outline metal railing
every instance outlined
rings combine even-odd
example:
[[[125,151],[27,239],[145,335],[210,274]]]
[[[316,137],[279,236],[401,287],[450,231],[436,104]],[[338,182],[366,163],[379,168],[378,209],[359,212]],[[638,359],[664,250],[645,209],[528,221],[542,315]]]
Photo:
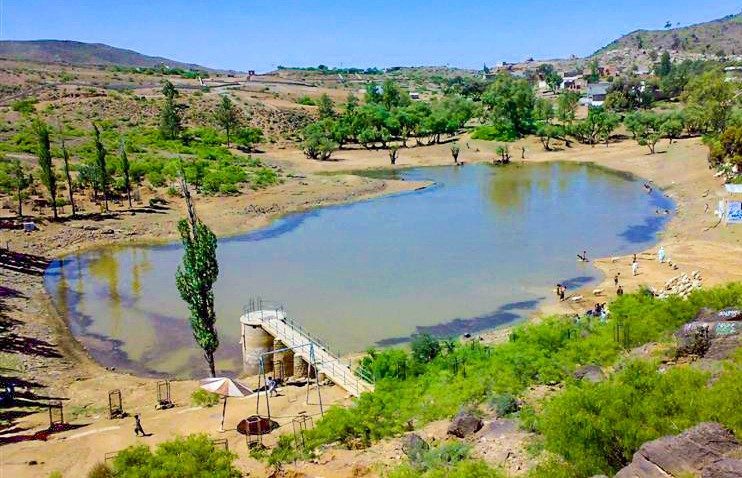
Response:
[[[374,382],[373,376],[367,370],[359,366],[354,368],[351,360],[345,361],[332,351],[328,344],[308,331],[299,323],[289,318],[286,314],[282,305],[264,301],[259,299],[252,299],[243,309],[244,314],[269,311],[276,313],[268,315],[260,314],[257,318],[265,324],[267,328],[272,328],[279,338],[289,340],[294,334],[299,336],[297,343],[285,343],[286,347],[296,346],[300,343],[312,342],[316,346],[315,354],[327,356],[316,364],[320,372],[324,373],[341,382],[342,386],[357,395],[364,391],[372,390]]]

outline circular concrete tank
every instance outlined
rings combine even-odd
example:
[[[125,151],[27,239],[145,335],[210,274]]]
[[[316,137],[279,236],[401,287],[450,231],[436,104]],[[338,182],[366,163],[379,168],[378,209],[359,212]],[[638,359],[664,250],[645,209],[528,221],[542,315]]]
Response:
[[[255,311],[245,314],[240,318],[241,326],[241,340],[243,360],[243,369],[245,374],[254,375],[260,373],[259,360],[261,354],[273,351],[274,342],[274,338],[262,328],[262,322],[261,318],[283,314],[281,311],[270,311]],[[264,363],[265,373],[272,373],[273,369],[273,358],[269,355],[264,357]]]

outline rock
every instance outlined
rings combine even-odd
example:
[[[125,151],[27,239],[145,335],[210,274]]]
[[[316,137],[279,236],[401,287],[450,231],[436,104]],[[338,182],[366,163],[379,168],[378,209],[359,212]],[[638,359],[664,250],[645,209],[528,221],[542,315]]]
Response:
[[[464,410],[461,410],[453,419],[447,430],[448,434],[456,436],[460,438],[464,438],[469,435],[475,433],[481,429],[483,425],[483,421],[471,413]]]
[[[425,451],[429,450],[429,444],[421,437],[415,433],[405,435],[402,439],[402,450],[409,459],[413,461],[417,461]]]
[[[82,228],[83,230],[90,231],[94,231],[99,229],[99,227],[94,225],[83,225]]]
[[[698,475],[712,464],[723,461],[725,454],[742,448],[732,432],[715,422],[704,422],[677,435],[667,436],[645,443],[634,455],[632,462],[617,473],[614,478],[665,478],[669,476]]]
[[[707,466],[703,471],[702,478],[737,478],[742,477],[742,459],[722,459]]]
[[[573,377],[579,380],[586,380],[595,383],[601,382],[605,378],[604,374],[602,370],[599,366],[593,364],[589,364],[578,368],[573,374]]]

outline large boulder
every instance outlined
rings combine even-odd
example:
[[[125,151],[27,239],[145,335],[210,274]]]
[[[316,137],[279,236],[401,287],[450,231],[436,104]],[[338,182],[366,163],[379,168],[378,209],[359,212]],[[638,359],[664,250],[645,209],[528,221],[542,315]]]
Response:
[[[589,364],[578,368],[573,374],[573,377],[579,380],[586,380],[594,383],[601,382],[605,378],[604,374],[602,370],[598,365]]]
[[[460,438],[464,438],[467,436],[477,432],[482,428],[483,422],[480,418],[465,410],[461,410],[452,420],[448,428],[447,433]]]
[[[657,478],[680,477],[690,475],[698,476],[712,465],[722,461],[728,453],[742,448],[731,431],[717,423],[709,422],[704,422],[678,435],[667,436],[645,443],[634,455],[632,462],[617,473],[614,478]]]
[[[422,457],[423,453],[429,449],[429,444],[419,435],[415,433],[411,433],[402,437],[402,441],[401,445],[403,453],[412,461],[417,461]]]

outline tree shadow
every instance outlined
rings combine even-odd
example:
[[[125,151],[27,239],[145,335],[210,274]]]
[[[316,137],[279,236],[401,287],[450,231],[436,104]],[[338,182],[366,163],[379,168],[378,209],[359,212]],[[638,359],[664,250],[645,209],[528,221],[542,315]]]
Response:
[[[65,423],[48,429],[35,432],[31,434],[6,436],[0,437],[0,446],[27,441],[47,441],[50,436],[57,433],[78,429],[90,425],[88,424],[67,424]]]
[[[51,260],[45,257],[36,255],[15,252],[5,249],[0,249],[0,268],[11,270],[31,275],[43,275]]]

